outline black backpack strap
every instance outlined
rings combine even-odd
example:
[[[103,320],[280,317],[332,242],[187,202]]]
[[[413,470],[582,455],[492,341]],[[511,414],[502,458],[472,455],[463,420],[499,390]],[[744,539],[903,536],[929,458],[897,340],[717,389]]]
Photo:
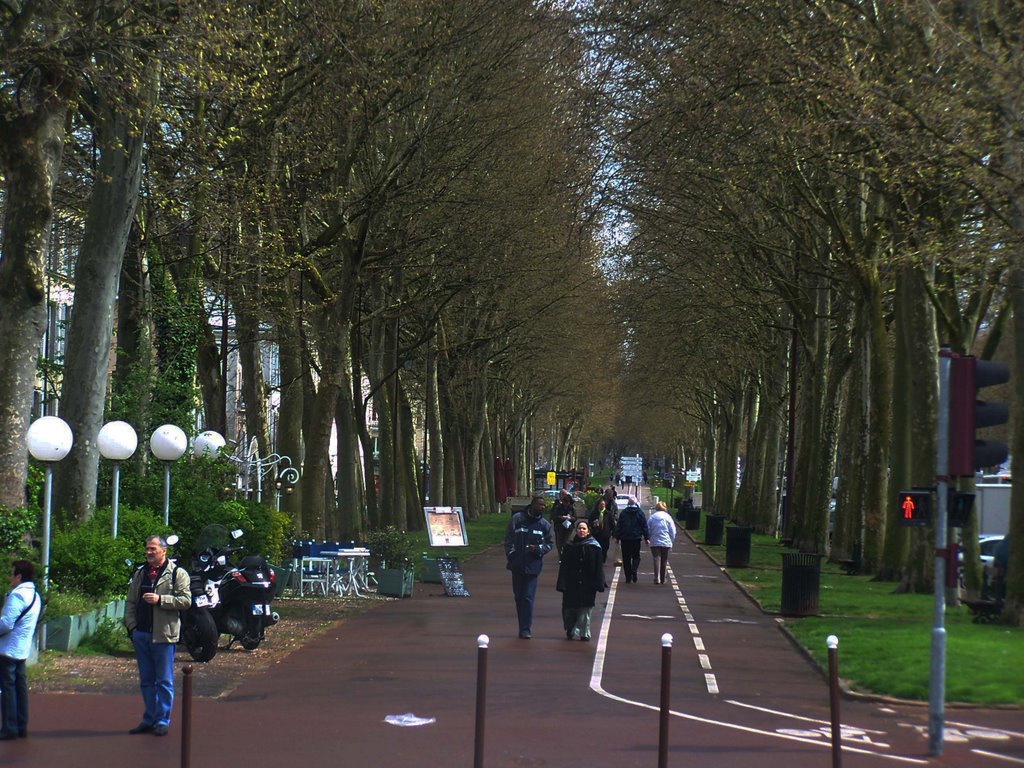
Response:
[[[33,607],[37,599],[39,599],[39,595],[38,592],[34,592],[32,601],[24,608],[15,621],[12,627],[17,625],[24,617]]]

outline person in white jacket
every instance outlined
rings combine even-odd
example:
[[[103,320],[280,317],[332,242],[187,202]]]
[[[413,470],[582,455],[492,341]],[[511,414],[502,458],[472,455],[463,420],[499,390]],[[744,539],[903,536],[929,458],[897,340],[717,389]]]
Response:
[[[34,581],[34,566],[29,560],[18,560],[13,563],[10,578],[11,589],[7,594],[0,617],[0,709],[2,723],[0,730],[0,741],[27,737],[28,715],[28,694],[25,666],[30,652],[32,640],[42,608],[42,601],[35,588]]]
[[[654,584],[664,584],[667,576],[668,557],[677,531],[675,522],[667,510],[665,502],[659,501],[656,506],[656,510],[647,521],[649,536],[649,541],[654,567]]]

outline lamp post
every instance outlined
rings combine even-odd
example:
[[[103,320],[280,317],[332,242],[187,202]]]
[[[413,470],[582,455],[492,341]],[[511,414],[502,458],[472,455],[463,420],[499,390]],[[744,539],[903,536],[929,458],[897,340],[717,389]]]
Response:
[[[300,473],[298,469],[292,466],[288,466],[279,472],[275,486],[276,490],[275,495],[275,510],[280,512],[281,490],[283,484],[285,487],[285,493],[291,495],[294,486],[298,481],[300,477]],[[290,463],[289,457],[281,457],[283,463],[286,461]]]
[[[111,537],[117,538],[118,526],[119,490],[120,462],[127,460],[132,456],[137,448],[138,442],[137,434],[132,426],[125,421],[114,421],[106,424],[102,427],[98,435],[98,447],[102,456],[113,461]]]
[[[188,442],[184,432],[178,426],[166,424],[161,426],[155,430],[150,439],[150,449],[153,455],[164,463],[164,524],[169,526],[170,486],[170,465],[184,454]]]
[[[51,506],[52,484],[52,464],[66,457],[73,444],[73,435],[69,425],[62,419],[52,416],[45,416],[33,422],[28,431],[27,439],[29,451],[33,458],[43,463],[45,472],[43,538],[42,546],[43,586],[44,592],[48,587],[48,577],[50,558]]]

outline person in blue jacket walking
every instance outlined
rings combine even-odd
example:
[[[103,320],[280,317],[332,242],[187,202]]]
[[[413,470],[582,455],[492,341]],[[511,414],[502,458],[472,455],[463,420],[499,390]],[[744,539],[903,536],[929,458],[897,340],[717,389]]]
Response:
[[[27,737],[28,715],[28,694],[25,665],[31,649],[32,640],[42,608],[42,601],[35,588],[34,581],[34,565],[28,560],[18,560],[13,563],[10,578],[11,589],[7,594],[0,617],[0,685],[2,689],[0,696],[0,709],[2,720],[0,731],[0,741]]]
[[[533,608],[538,578],[543,566],[543,558],[553,547],[552,527],[549,521],[544,519],[545,499],[544,494],[534,493],[529,508],[513,515],[507,527],[504,542],[508,570],[512,571],[513,589],[519,625],[519,638],[531,639]]]

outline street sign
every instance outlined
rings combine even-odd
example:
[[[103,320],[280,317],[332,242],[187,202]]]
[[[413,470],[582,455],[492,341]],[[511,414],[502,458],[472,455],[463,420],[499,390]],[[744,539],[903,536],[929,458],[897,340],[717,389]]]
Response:
[[[548,471],[546,475],[547,484],[550,488],[556,484],[556,472],[552,471]]]

